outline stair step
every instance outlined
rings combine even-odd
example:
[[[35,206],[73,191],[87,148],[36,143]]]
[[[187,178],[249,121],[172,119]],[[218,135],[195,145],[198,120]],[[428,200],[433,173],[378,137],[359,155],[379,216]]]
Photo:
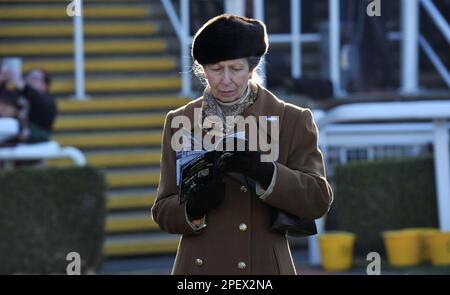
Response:
[[[162,53],[167,49],[167,45],[165,41],[161,39],[143,40],[130,39],[132,40],[120,41],[116,40],[100,41],[85,41],[85,54],[102,54],[125,53],[133,54],[134,53]],[[28,56],[69,55],[73,55],[73,42],[53,42],[43,42],[39,43],[31,42],[21,42],[1,44],[0,49],[0,56],[19,56],[24,55]]]
[[[153,186],[157,186],[159,182],[159,178],[160,174],[159,170],[149,170],[145,171],[116,171],[107,173],[106,178],[109,188],[120,188],[138,186],[149,187]]]
[[[151,114],[139,114],[125,115],[121,114],[115,115],[67,115],[58,117],[55,123],[55,131],[80,130],[89,130],[112,129],[146,128],[162,127],[164,124],[166,113],[153,113]]]
[[[153,221],[150,215],[150,210],[147,210],[147,214],[138,213],[124,214],[120,213],[119,215],[111,214],[107,217],[105,229],[107,233],[130,232],[148,231],[152,231],[159,230],[159,226]]]
[[[177,66],[177,61],[171,57],[164,57],[152,58],[147,57],[143,58],[98,58],[94,59],[90,58],[85,60],[85,69],[86,73],[95,73],[104,72],[108,73],[119,72],[163,71],[175,70]],[[35,68],[44,68],[48,71],[54,74],[61,73],[74,73],[74,63],[73,59],[40,59],[36,60],[25,60],[23,66],[24,73]]]
[[[137,97],[135,96],[126,96],[118,98],[97,98],[90,100],[58,100],[58,108],[60,113],[79,112],[93,112],[116,111],[150,110],[170,108],[177,108],[188,103],[191,99],[172,96],[158,96],[154,98],[150,96]]]
[[[25,6],[21,7],[2,7],[2,12],[0,15],[0,20],[11,20],[24,19],[28,20],[45,19],[65,19],[69,18],[66,11],[66,7],[69,2],[61,4],[59,1],[58,6],[53,5],[49,6],[41,5],[34,7],[29,7]],[[144,19],[149,17],[150,13],[150,5],[133,6],[127,5],[109,5],[107,6],[100,6],[92,7],[86,6],[83,10],[85,19],[103,19],[107,18],[122,19]]]
[[[141,132],[125,132],[95,133],[84,133],[60,135],[53,136],[52,139],[64,146],[74,146],[80,148],[96,148],[119,147],[153,146],[161,146],[161,140],[162,132],[158,132],[154,131],[150,132],[146,131]]]
[[[104,244],[103,252],[107,257],[116,256],[122,256],[141,255],[152,254],[175,253],[178,247],[179,240],[179,236],[169,235],[163,235],[160,237],[148,238],[150,237],[135,238],[129,237],[131,238],[124,237],[112,239],[108,238]]]
[[[160,150],[154,151],[148,152],[150,151],[137,151],[139,152],[126,150],[121,152],[110,152],[106,151],[102,152],[88,153],[85,154],[88,164],[99,168],[123,167],[138,166],[155,166],[159,165],[160,161],[161,154]],[[47,164],[52,167],[70,166],[74,165],[73,162],[67,159],[53,159],[47,161]]]
[[[113,210],[136,209],[146,209],[150,210],[155,200],[156,196],[156,190],[140,190],[136,191],[128,191],[124,193],[117,192],[109,193],[106,206],[108,210]]]
[[[112,257],[176,253],[180,237],[161,232],[158,225],[151,219],[150,210],[156,198],[156,188],[159,183],[160,146],[163,126],[167,110],[177,108],[188,103],[191,99],[176,96],[181,87],[177,51],[178,45],[172,32],[166,31],[167,19],[161,9],[159,1],[131,0],[85,0],[85,52],[86,92],[92,99],[83,101],[58,99],[58,104],[60,115],[55,124],[55,132],[53,138],[63,146],[75,146],[83,150],[88,164],[101,169],[105,174],[109,189],[107,193],[106,241],[103,246],[105,256]],[[24,73],[34,68],[43,68],[54,75],[51,92],[60,97],[74,93],[74,82],[72,78],[74,70],[72,33],[72,19],[66,15],[66,6],[71,1],[51,0],[0,0],[0,38],[7,38],[0,41],[0,56],[22,56]],[[68,165],[68,161],[50,160],[49,166]]]
[[[4,25],[0,33],[0,37],[12,37],[16,38],[31,37],[35,38],[46,37],[72,37],[73,33],[73,25],[70,23],[59,23],[53,24],[38,25],[34,24],[24,25]],[[157,33],[159,29],[158,25],[147,23],[126,23],[117,22],[113,23],[85,24],[84,29],[84,34],[86,37],[93,36],[126,36],[139,35],[150,36]]]
[[[164,91],[169,90],[178,91],[181,87],[181,81],[178,75],[165,76],[159,75],[160,76],[136,77],[113,77],[91,78],[86,79],[86,92],[90,94],[95,93],[115,93],[141,91]],[[57,94],[63,94],[74,93],[75,88],[73,80],[56,80],[52,83],[51,92]]]

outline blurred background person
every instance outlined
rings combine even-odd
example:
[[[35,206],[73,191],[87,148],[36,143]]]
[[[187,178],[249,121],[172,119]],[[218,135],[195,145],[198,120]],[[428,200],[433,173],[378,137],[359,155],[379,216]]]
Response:
[[[20,107],[18,103],[18,97],[15,93],[5,90],[0,92],[0,146],[9,146],[14,145],[18,142],[23,141],[25,137],[24,129],[26,117],[21,116]]]
[[[26,99],[20,103],[22,103],[27,111],[27,123],[29,131],[29,136],[27,136],[26,142],[30,143],[37,142],[48,141],[53,130],[53,125],[58,112],[56,102],[54,98],[50,94],[51,77],[49,73],[41,69],[32,69],[26,74],[24,78],[16,75],[10,71],[4,71],[0,73],[0,89],[5,89],[8,81],[13,83],[16,94]]]

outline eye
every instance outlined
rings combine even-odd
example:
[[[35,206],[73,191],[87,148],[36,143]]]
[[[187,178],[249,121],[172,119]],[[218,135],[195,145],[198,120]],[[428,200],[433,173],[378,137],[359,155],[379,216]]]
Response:
[[[236,72],[242,71],[244,69],[240,68],[233,68],[232,70]]]

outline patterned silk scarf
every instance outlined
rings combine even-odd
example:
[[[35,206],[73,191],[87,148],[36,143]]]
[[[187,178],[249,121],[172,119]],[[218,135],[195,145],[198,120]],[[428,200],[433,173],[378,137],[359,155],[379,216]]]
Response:
[[[256,101],[258,90],[257,85],[250,81],[248,87],[243,96],[235,102],[227,103],[220,102],[211,95],[210,89],[208,86],[203,92],[202,117],[201,122],[207,126],[215,126],[212,124],[219,124],[218,120],[221,121],[223,128],[222,132],[226,134],[234,129],[235,121],[233,120],[226,121],[227,116],[235,117],[243,114],[247,108],[251,106]],[[209,132],[215,129],[212,127],[205,129]],[[209,124],[205,124],[206,121]]]

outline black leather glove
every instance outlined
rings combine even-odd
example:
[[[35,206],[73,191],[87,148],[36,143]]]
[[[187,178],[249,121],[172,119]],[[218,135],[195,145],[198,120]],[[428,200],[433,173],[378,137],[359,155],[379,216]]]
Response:
[[[226,159],[225,167],[227,171],[232,172],[236,172],[241,173],[257,181],[266,189],[268,188],[272,179],[274,171],[274,167],[272,162],[261,162],[261,153],[257,151],[235,151],[232,156]]]
[[[219,178],[215,178],[200,189],[188,199],[186,205],[186,209],[188,216],[191,220],[199,219],[203,217],[207,212],[220,206],[223,202],[225,198],[225,185]]]

